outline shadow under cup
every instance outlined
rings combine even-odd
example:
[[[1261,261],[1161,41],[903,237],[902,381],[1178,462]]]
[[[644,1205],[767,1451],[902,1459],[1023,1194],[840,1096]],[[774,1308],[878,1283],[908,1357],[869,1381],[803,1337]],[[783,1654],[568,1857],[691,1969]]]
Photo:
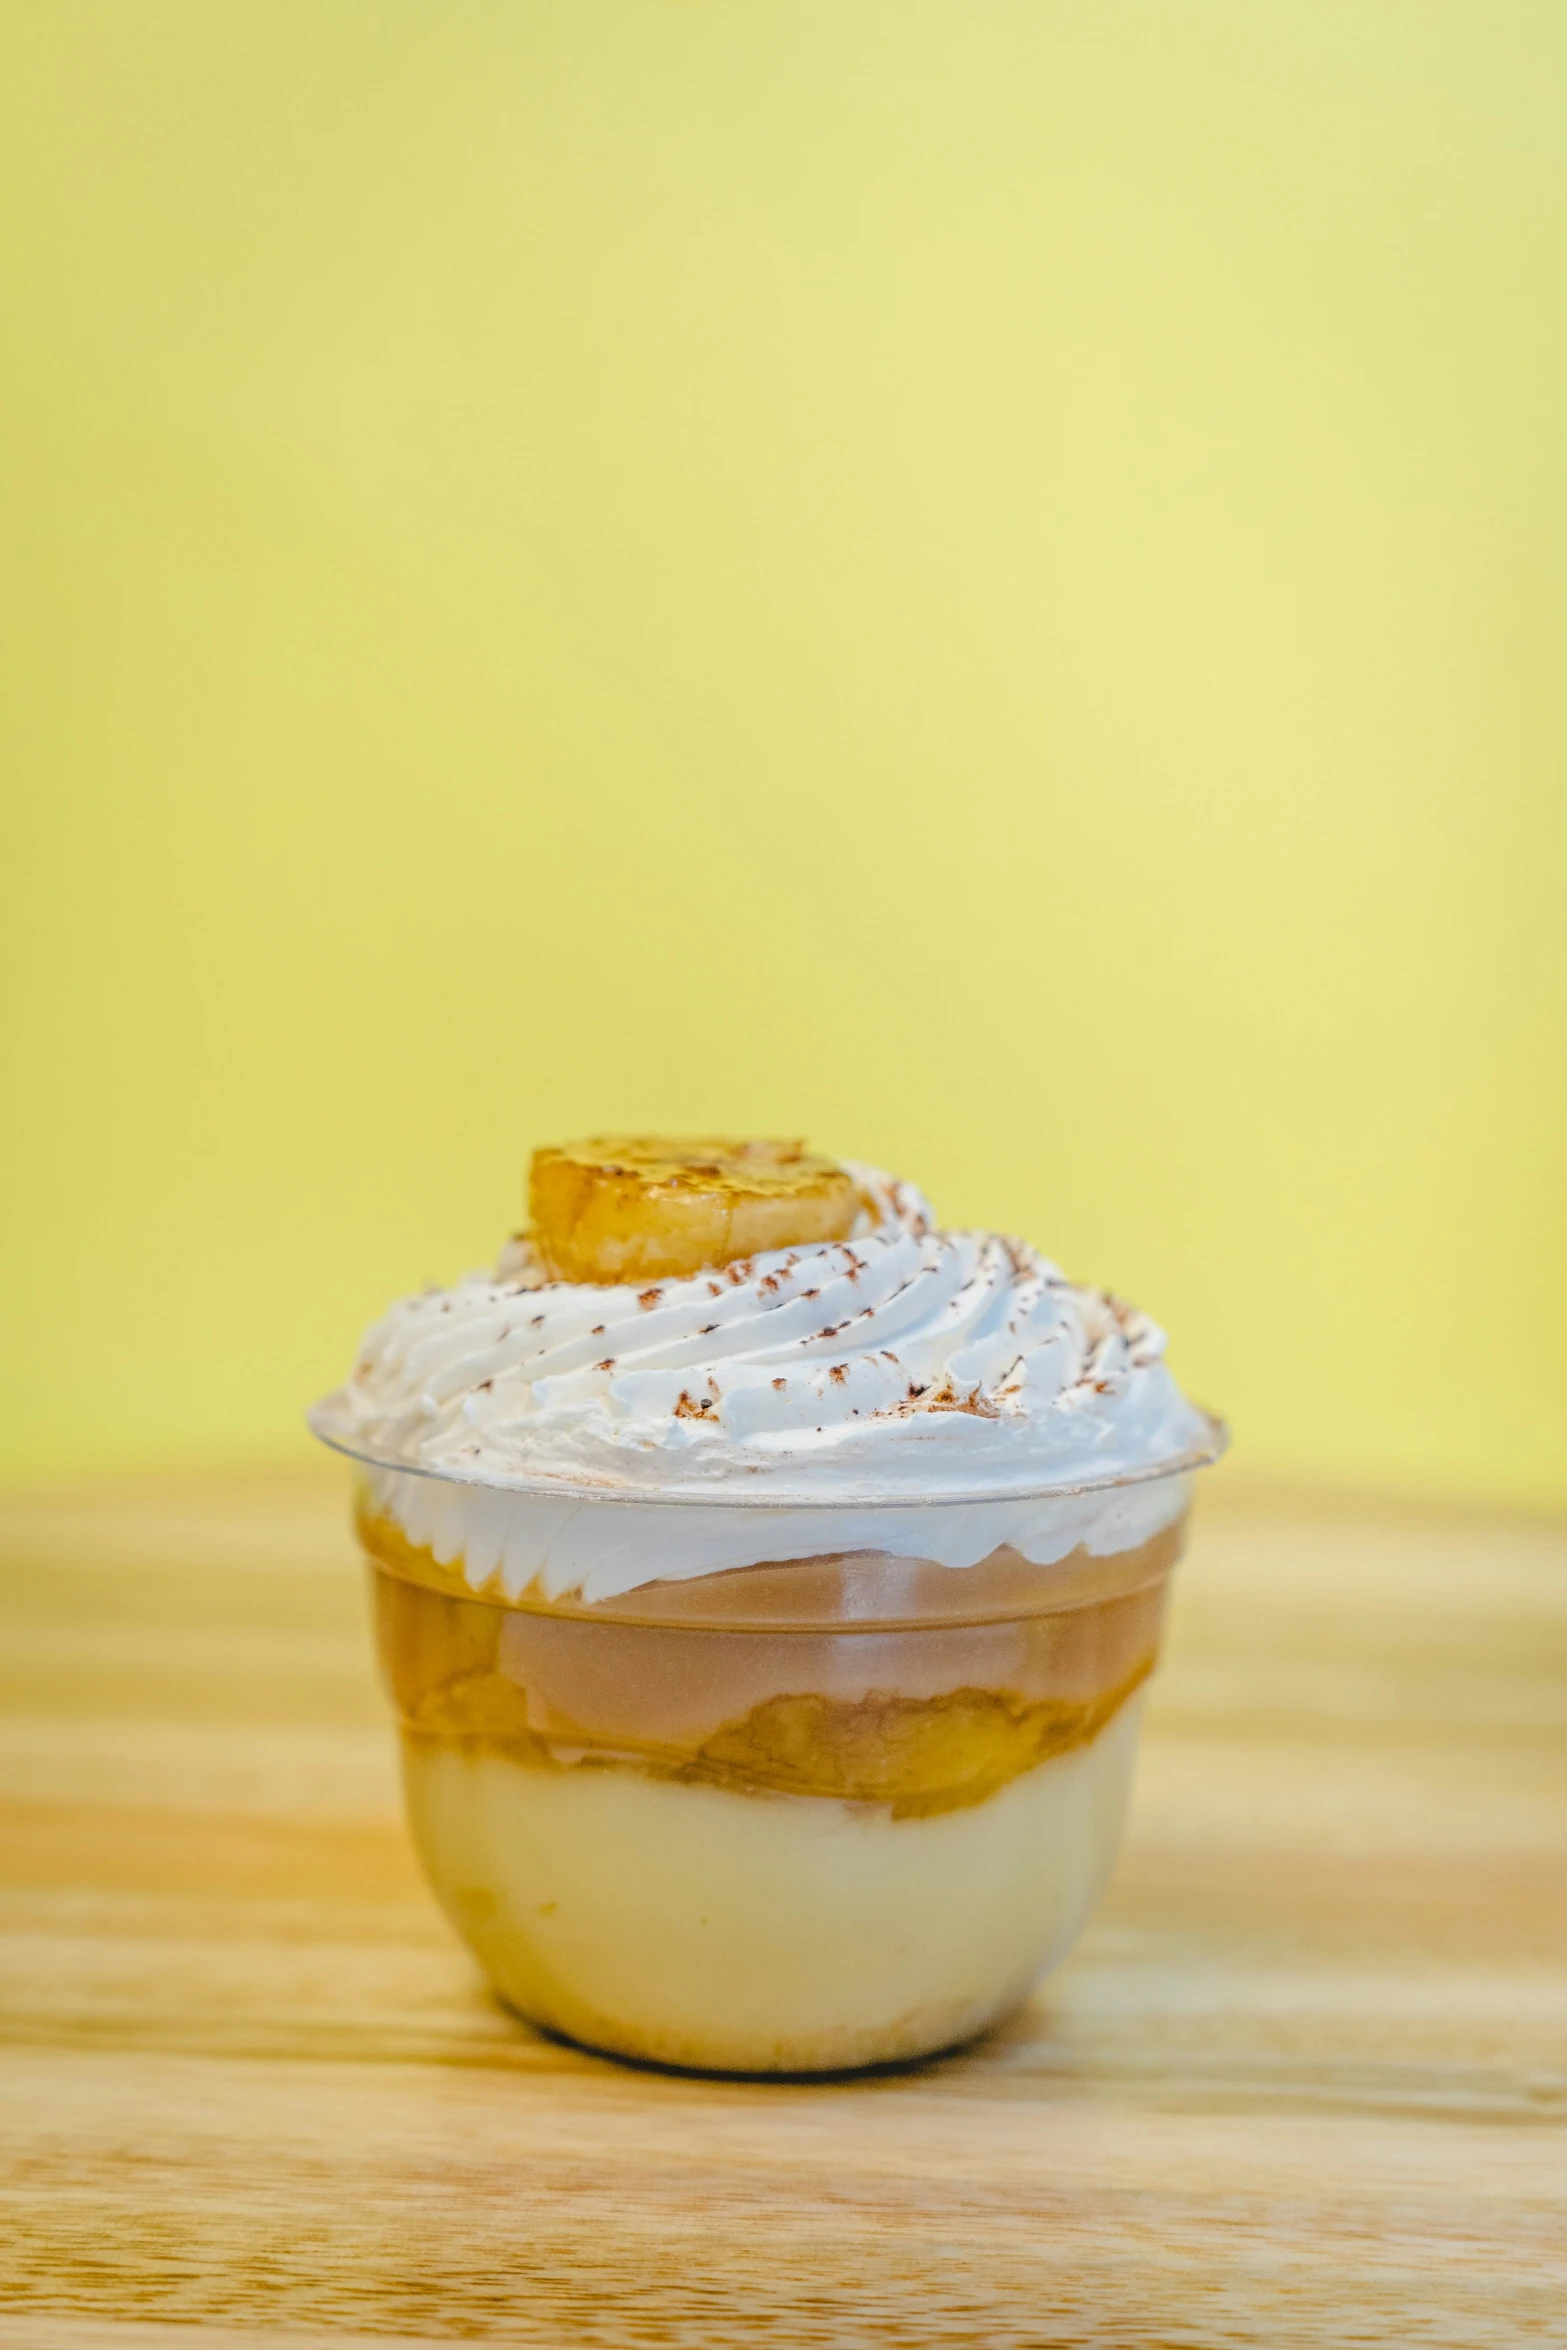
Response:
[[[1192,1479],[1191,1465],[1070,1494],[848,1510],[524,1493],[366,1463],[358,1471],[357,1526],[369,1562],[382,1670],[399,1716],[408,1817],[439,1902],[503,1997],[527,2018],[599,2050],[719,2072],[823,2071],[916,2057],[963,2041],[1007,2013],[1074,1941],[1114,1858],[1131,1779],[1142,1689],[1156,1661],[1168,1578],[1181,1550]]]

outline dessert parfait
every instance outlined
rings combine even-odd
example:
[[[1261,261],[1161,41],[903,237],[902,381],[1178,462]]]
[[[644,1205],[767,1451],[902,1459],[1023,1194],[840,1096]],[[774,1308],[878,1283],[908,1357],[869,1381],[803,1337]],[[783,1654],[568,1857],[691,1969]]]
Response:
[[[873,1168],[812,1157],[795,1143],[613,1139],[535,1154],[528,1227],[489,1272],[400,1301],[365,1337],[350,1381],[311,1414],[316,1433],[356,1462],[358,1532],[369,1561],[383,1668],[399,1717],[412,1830],[437,1896],[505,1999],[544,2027],[626,2056],[723,2071],[819,2071],[918,2056],[962,2041],[1009,2011],[1073,1942],[1112,1860],[1130,1781],[1139,1710],[1197,1467],[1217,1456],[1223,1432],[1173,1385],[1155,1325],[1108,1293],[1077,1286],[1021,1240],[940,1226],[918,1190]]]

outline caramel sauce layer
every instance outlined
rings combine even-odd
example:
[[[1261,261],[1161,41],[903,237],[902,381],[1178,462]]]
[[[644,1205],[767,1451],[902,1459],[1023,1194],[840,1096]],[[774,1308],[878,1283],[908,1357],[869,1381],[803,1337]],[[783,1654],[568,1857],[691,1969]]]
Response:
[[[742,1653],[764,1645],[775,1675],[823,1658],[824,1636],[718,1633],[571,1622],[551,1629],[578,1650],[601,1648],[622,1697],[589,1724],[562,1703],[590,1685],[574,1658],[575,1683],[543,1645],[534,1678],[509,1633],[515,1611],[434,1591],[380,1570],[373,1575],[382,1665],[408,1739],[494,1751],[539,1769],[616,1768],[738,1791],[812,1795],[886,1806],[894,1818],[926,1817],[979,1803],[1029,1769],[1091,1742],[1152,1670],[1157,1646],[1158,1596],[1140,1592],[1075,1611],[1081,1622],[1054,1669],[1057,1689],[961,1685],[925,1695],[873,1687],[853,1695],[787,1688],[726,1714],[726,1693],[743,1689]],[[660,1736],[659,1685],[673,1679],[693,1684],[708,1721],[683,1737]],[[906,1677],[919,1678],[922,1647],[950,1654],[951,1633],[935,1629],[882,1636]],[[862,1636],[826,1635],[850,1648]]]
[[[924,1817],[977,1804],[1035,1765],[1089,1743],[1153,1669],[1150,1654],[1121,1685],[1090,1702],[1030,1701],[1013,1692],[966,1688],[926,1700],[874,1692],[853,1703],[812,1694],[784,1695],[757,1707],[741,1721],[721,1728],[675,1776],[738,1788],[821,1795],[888,1805],[894,1818]]]

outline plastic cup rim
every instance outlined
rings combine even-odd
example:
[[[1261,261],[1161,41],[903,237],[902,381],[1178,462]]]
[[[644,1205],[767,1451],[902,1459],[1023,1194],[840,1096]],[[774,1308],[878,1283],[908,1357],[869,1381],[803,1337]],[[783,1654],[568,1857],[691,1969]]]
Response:
[[[1154,1461],[1086,1477],[911,1492],[880,1488],[823,1495],[793,1489],[737,1490],[732,1486],[640,1488],[539,1475],[523,1476],[414,1462],[355,1442],[341,1424],[341,1389],[319,1399],[306,1413],[306,1425],[320,1443],[349,1460],[381,1471],[559,1503],[692,1508],[841,1512],[909,1510],[1066,1499],[1150,1483],[1215,1464],[1230,1446],[1228,1423],[1197,1405],[1207,1431],[1206,1441]]]

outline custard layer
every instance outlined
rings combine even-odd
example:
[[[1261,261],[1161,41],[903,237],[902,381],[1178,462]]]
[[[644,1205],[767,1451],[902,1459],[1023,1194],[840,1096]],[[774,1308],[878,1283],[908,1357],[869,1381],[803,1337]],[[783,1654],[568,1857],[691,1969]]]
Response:
[[[405,1740],[405,1778],[415,1838],[440,1902],[503,1995],[527,2017],[593,2046],[664,2063],[755,2072],[830,2069],[914,2057],[967,2038],[1012,2008],[1073,1941],[1113,1858],[1130,1778],[1140,1702],[1135,1696],[1094,1742],[1025,1773],[985,1802],[935,1817],[894,1821],[884,1807],[674,1783],[632,1769],[531,1769],[504,1753],[465,1743]]]

